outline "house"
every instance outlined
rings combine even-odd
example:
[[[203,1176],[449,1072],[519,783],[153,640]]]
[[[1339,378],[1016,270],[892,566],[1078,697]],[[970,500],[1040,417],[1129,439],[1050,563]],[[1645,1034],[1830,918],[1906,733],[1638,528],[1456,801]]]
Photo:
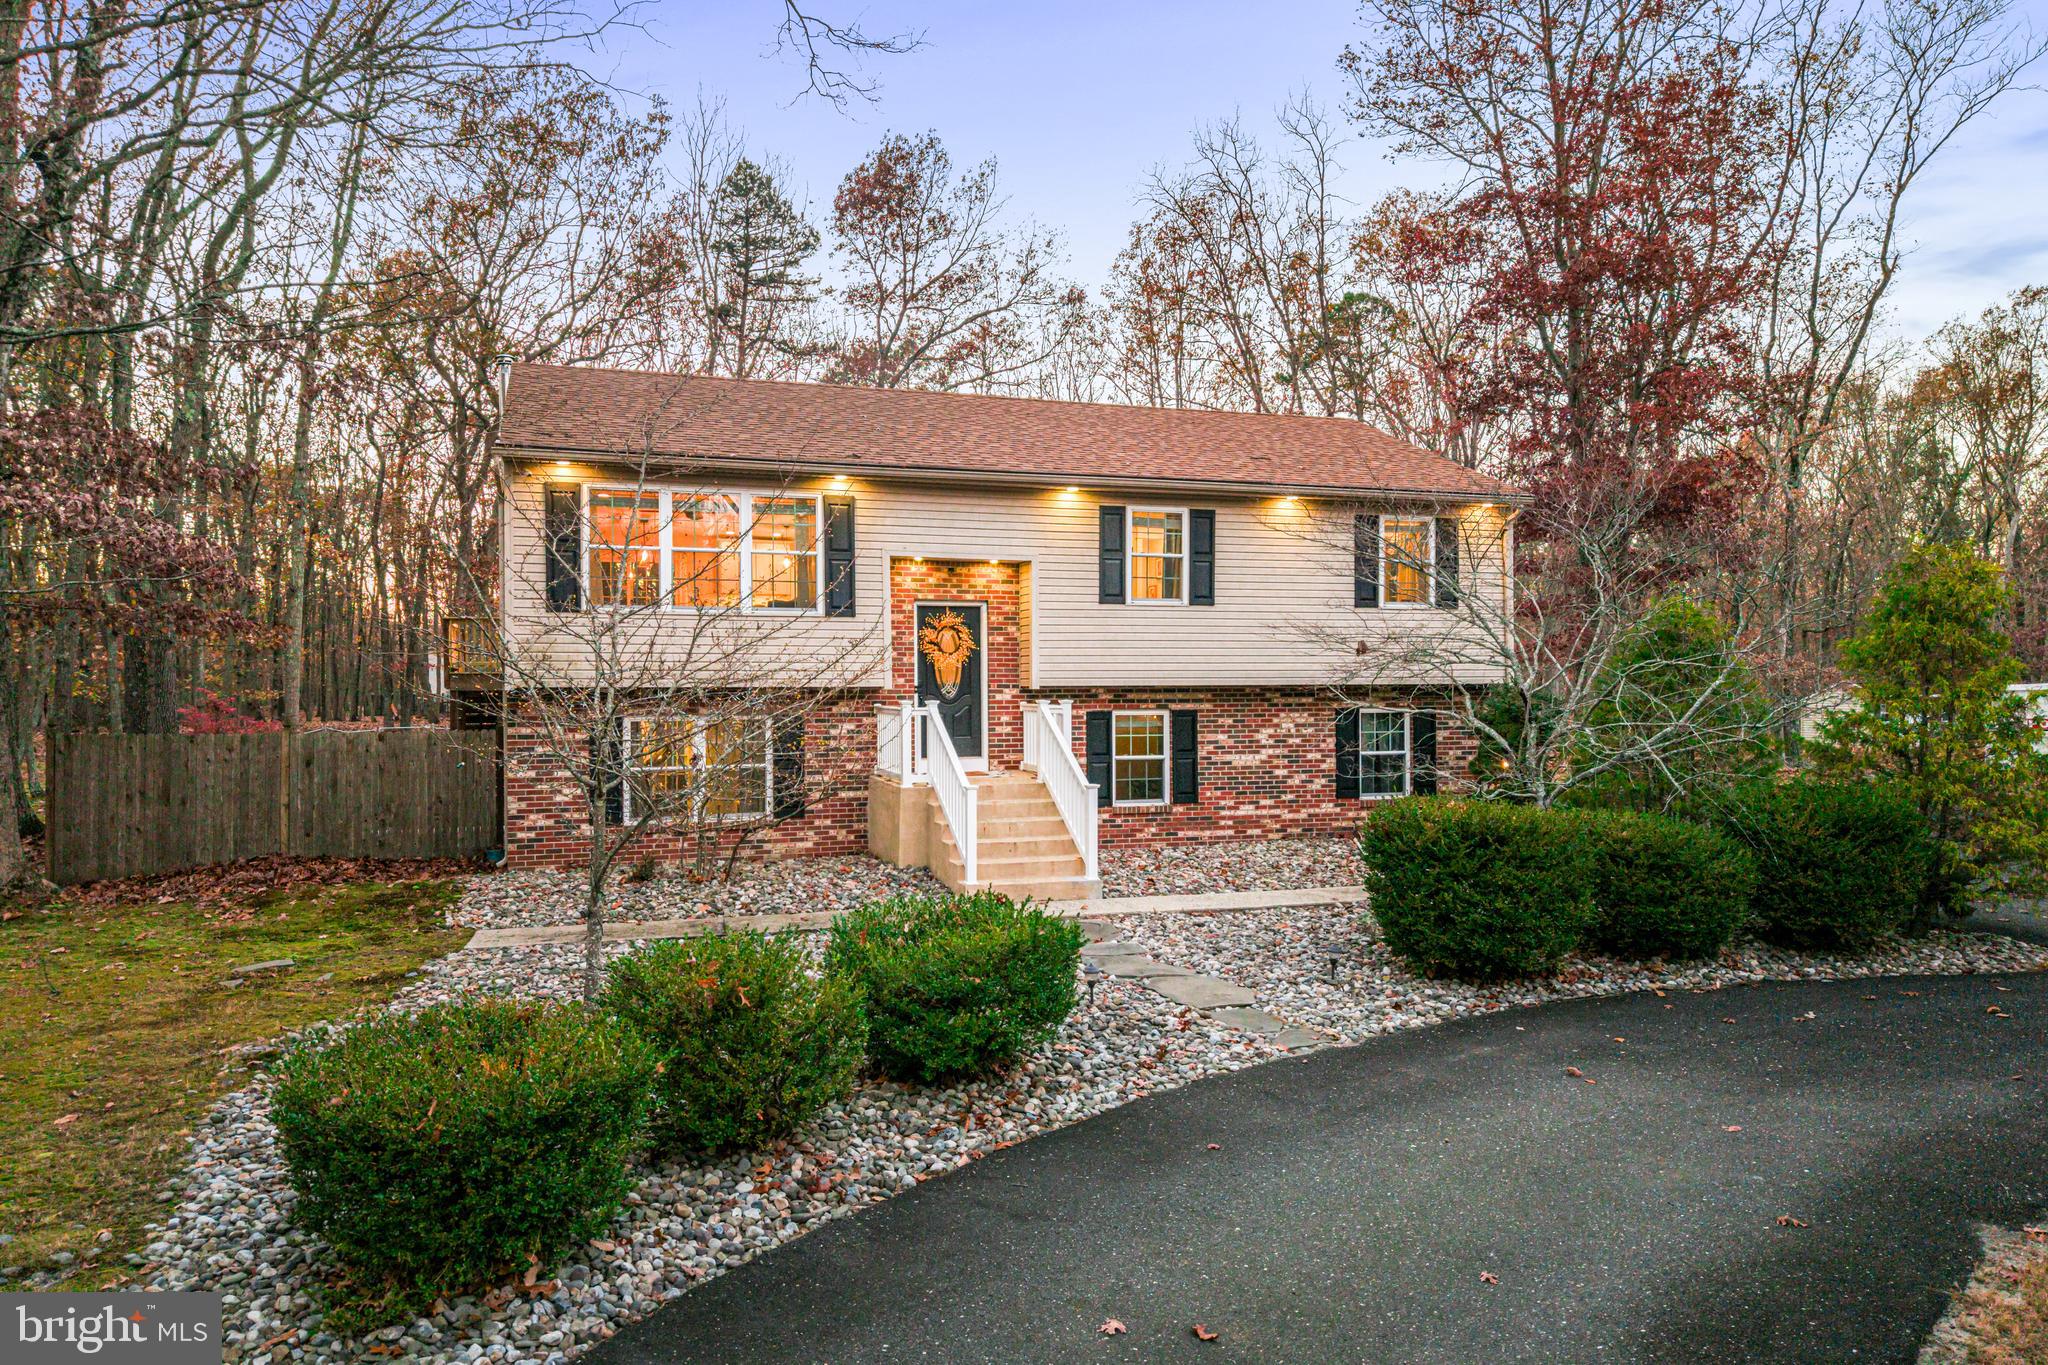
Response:
[[[757,628],[762,675],[838,659],[845,671],[797,736],[766,729],[727,747],[754,771],[748,814],[779,817],[763,842],[784,855],[872,851],[903,864],[928,863],[945,881],[1055,897],[1092,891],[1100,847],[1351,831],[1368,802],[1460,780],[1474,745],[1442,703],[1443,669],[1373,674],[1369,691],[1333,688],[1397,643],[1447,628],[1480,601],[1505,610],[1514,489],[1358,422],[508,364],[495,447],[503,481],[501,618],[508,653],[556,626],[629,600],[643,608],[635,644],[648,658],[694,650],[707,607],[720,607],[736,629]],[[506,855],[511,866],[579,865],[590,837],[581,796],[520,721],[516,696],[506,702]],[[1499,676],[1477,649],[1448,676],[1462,686]]]

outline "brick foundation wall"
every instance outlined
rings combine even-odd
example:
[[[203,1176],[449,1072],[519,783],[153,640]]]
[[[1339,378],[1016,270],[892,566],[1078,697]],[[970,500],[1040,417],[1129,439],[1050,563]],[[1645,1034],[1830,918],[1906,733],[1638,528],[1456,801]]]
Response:
[[[1099,813],[1099,840],[1104,847],[1186,842],[1245,840],[1352,832],[1375,803],[1336,794],[1335,723],[1338,702],[1322,688],[1046,690],[1041,699],[1072,698],[1075,756],[1085,766],[1085,713],[1096,710],[1192,710],[1198,714],[1198,801],[1157,807],[1103,807]],[[1477,748],[1476,738],[1455,724],[1451,711],[1439,708],[1437,755],[1441,789],[1449,791],[1468,785],[1467,767]],[[1369,700],[1394,710],[1422,706],[1411,694],[1385,693]]]
[[[806,715],[804,754],[807,807],[804,814],[755,832],[749,841],[749,856],[790,857],[858,853],[866,850],[866,782],[874,767],[874,693],[863,692],[834,697]],[[505,853],[510,868],[580,869],[589,865],[590,827],[585,799],[561,756],[538,729],[521,725],[515,712],[505,732]],[[621,859],[620,872],[647,855],[664,864],[692,861],[697,856],[692,831],[651,825],[638,834]]]

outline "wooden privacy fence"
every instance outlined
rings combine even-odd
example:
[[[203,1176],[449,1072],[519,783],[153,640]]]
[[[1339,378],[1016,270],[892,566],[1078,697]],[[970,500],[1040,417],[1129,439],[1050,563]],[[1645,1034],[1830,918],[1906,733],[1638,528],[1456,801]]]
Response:
[[[162,872],[273,855],[369,857],[463,857],[499,846],[500,790],[496,732],[429,729],[384,729],[191,735],[72,734],[57,737],[51,756],[47,825],[49,877],[60,884]]]

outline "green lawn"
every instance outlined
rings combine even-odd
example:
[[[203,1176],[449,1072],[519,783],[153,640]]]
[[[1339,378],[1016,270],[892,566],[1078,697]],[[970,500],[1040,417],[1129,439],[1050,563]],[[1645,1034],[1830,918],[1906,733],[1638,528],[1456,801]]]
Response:
[[[36,1266],[60,1250],[80,1256],[67,1288],[97,1288],[127,1270],[121,1255],[142,1245],[142,1224],[163,1211],[153,1196],[182,1161],[186,1137],[214,1098],[242,1084],[250,1062],[230,1050],[389,997],[421,963],[459,947],[468,933],[444,927],[444,911],[460,891],[456,881],[305,888],[260,895],[228,916],[179,904],[90,907],[9,903],[0,926],[0,1133],[0,1229],[16,1239],[0,1250],[0,1265]],[[234,966],[290,958],[295,968],[229,989],[223,982]]]

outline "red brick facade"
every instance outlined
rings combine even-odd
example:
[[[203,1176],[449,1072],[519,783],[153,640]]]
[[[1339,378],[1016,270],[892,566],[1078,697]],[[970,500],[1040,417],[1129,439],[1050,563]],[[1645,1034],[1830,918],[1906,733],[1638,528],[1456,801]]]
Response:
[[[1085,765],[1085,714],[1097,710],[1192,710],[1197,714],[1198,798],[1194,803],[1141,807],[1104,807],[1099,814],[1099,837],[1103,846],[1141,845],[1183,841],[1263,839],[1309,834],[1341,834],[1355,829],[1371,802],[1336,794],[1336,698],[1323,688],[1215,688],[1048,691],[1035,699],[1072,698],[1075,757]],[[1474,737],[1454,723],[1451,712],[1438,710],[1437,764],[1445,788],[1461,785],[1477,746]],[[1414,708],[1415,698],[1390,694],[1372,699],[1392,709]]]
[[[1022,758],[1022,708],[1039,700],[1073,700],[1076,756],[1085,764],[1085,713],[1113,709],[1193,710],[1198,716],[1198,801],[1152,808],[1103,808],[1100,829],[1104,846],[1279,837],[1352,831],[1370,804],[1336,795],[1335,697],[1319,688],[1031,689],[1024,686],[1023,594],[1017,565],[896,560],[890,575],[891,670],[887,688],[837,696],[807,717],[805,744],[806,812],[759,834],[758,845],[776,857],[861,852],[866,844],[866,782],[874,766],[875,708],[912,697],[915,686],[914,606],[921,601],[986,603],[985,676],[990,768],[1013,770]],[[507,862],[513,867],[579,867],[588,861],[589,829],[583,795],[536,731],[519,725],[516,714],[506,730],[505,821]],[[1437,760],[1446,786],[1457,786],[1477,745],[1440,710]],[[675,863],[693,856],[676,832],[644,831],[625,857]],[[1413,698],[1389,696],[1389,707],[1414,705]]]
[[[874,765],[874,693],[848,693],[825,702],[806,716],[804,749],[806,813],[755,833],[753,844],[772,856],[803,856],[860,852],[866,848],[866,783]],[[504,815],[507,863],[512,867],[586,867],[590,852],[590,829],[586,799],[559,753],[539,730],[518,724],[516,715],[505,731]],[[663,863],[687,862],[696,857],[683,832],[652,825],[636,837],[624,859],[630,863],[648,855]]]

